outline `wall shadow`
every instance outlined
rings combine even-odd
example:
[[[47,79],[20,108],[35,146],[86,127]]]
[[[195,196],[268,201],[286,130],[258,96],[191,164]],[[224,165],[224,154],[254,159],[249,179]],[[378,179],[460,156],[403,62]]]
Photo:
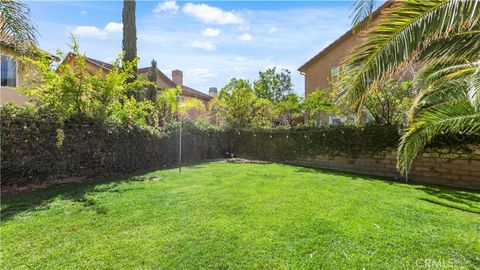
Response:
[[[123,193],[134,190],[145,189],[143,188],[118,188],[122,184],[134,181],[140,181],[151,180],[147,177],[142,176],[145,172],[135,175],[104,179],[91,179],[85,182],[77,183],[73,183],[57,184],[43,188],[29,191],[11,193],[2,195],[1,202],[0,218],[2,221],[10,219],[19,214],[24,212],[48,209],[51,202],[56,198],[60,198],[63,200],[69,200],[73,202],[81,203],[83,206],[92,210],[99,214],[105,214],[107,210],[96,201],[91,195],[98,193],[103,193],[107,192],[114,193]]]

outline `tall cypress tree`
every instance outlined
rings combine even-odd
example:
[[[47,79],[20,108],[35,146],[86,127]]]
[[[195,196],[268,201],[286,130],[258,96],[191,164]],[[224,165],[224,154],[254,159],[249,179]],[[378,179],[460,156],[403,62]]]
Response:
[[[122,15],[123,27],[123,31],[122,48],[125,54],[123,61],[126,62],[131,62],[136,58],[137,54],[137,38],[136,27],[135,14],[136,4],[135,0],[124,0],[124,5]],[[137,72],[137,67],[135,64],[134,69],[134,78],[136,78]]]
[[[157,93],[156,81],[158,72],[156,71],[158,70],[157,66],[157,62],[153,59],[151,62],[151,65],[149,73],[148,78],[149,81],[155,83],[155,85],[149,86],[146,93],[146,98],[154,103],[156,103],[156,91]]]

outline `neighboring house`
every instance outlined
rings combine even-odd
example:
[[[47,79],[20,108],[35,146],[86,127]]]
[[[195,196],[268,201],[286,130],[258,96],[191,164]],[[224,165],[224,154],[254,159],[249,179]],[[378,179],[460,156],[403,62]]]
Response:
[[[0,74],[0,106],[10,102],[22,105],[32,100],[31,98],[23,94],[18,91],[17,87],[27,86],[27,77],[34,76],[37,71],[35,67],[30,64],[21,63],[16,57],[4,54],[0,54],[1,61],[0,66],[1,73]],[[53,59],[55,59],[55,57],[43,51],[41,52],[46,54]]]
[[[360,33],[356,33],[351,29],[344,34],[313,57],[297,69],[301,74],[305,76],[305,96],[306,96],[318,89],[320,90],[324,90],[328,88],[330,83],[335,76],[338,76],[342,68],[342,64],[346,57],[354,46],[358,45],[362,41],[362,37]],[[318,124],[323,125],[344,123],[349,120],[356,120],[356,116],[352,114],[324,114],[318,120]],[[394,3],[391,1],[387,1],[372,14],[372,25],[377,24],[380,16],[384,10]],[[367,119],[361,119],[363,123]]]
[[[217,92],[216,88],[213,87],[209,89],[209,95],[194,89],[183,84],[183,72],[180,70],[172,70],[172,78],[170,78],[164,74],[164,73],[157,69],[157,75],[156,84],[159,91],[163,89],[173,88],[181,85],[182,91],[182,96],[188,98],[195,98],[199,99],[203,101],[208,110],[208,102],[212,99],[216,97]],[[87,69],[92,72],[97,72],[100,70],[106,74],[112,70],[113,66],[110,64],[102,61],[87,57],[85,57],[86,61]],[[62,64],[68,64],[74,69],[76,65],[75,59],[77,54],[70,52],[63,61]],[[147,78],[150,71],[150,67],[145,67],[143,68],[138,68],[137,72],[140,77]]]

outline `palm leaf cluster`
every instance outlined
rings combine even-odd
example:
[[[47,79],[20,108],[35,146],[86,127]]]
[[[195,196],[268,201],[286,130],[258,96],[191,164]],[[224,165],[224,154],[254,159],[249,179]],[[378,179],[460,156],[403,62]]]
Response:
[[[402,71],[405,67],[415,65],[425,66],[417,75],[415,85],[419,92],[410,114],[410,123],[399,146],[398,168],[403,172],[408,172],[413,159],[419,151],[438,134],[447,133],[476,133],[480,131],[478,104],[480,35],[480,1],[458,0],[407,0],[403,1],[391,1],[391,5],[383,10],[380,16],[379,23],[364,33],[364,41],[353,49],[345,64],[351,68],[342,81],[342,99],[352,105],[356,112],[360,113],[370,92],[383,81]],[[358,16],[366,18],[365,14]]]
[[[37,37],[38,33],[34,24],[30,19],[30,9],[23,3],[11,0],[2,0],[0,3],[0,52],[4,54],[15,55],[31,55],[34,51],[35,46],[37,43]]]
[[[469,64],[452,65],[451,63],[438,63],[427,66],[420,71],[414,82],[414,87],[419,88],[419,94],[415,99],[409,117],[410,124],[407,128],[401,139],[399,146],[399,153],[397,166],[401,172],[408,172],[416,155],[430,142],[439,134],[480,134],[480,99],[478,93],[479,82],[480,62]]]

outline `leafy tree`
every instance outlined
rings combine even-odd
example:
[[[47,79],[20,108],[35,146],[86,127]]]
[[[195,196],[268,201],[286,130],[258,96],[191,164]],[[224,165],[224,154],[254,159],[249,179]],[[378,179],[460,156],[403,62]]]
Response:
[[[129,62],[131,63],[136,62],[137,54],[137,37],[135,17],[136,4],[135,0],[124,0],[124,4],[122,13],[123,31],[122,47],[125,54],[123,58],[124,63]],[[137,73],[137,68],[136,64],[134,64],[131,71],[133,75],[128,81],[132,81],[136,79]]]
[[[366,100],[365,107],[369,115],[373,118],[375,122],[381,123],[405,125],[407,122],[407,117],[408,111],[413,102],[413,95],[410,81],[405,81],[400,83],[396,80],[390,79],[385,82],[379,87],[373,89]]]
[[[178,100],[182,90],[180,86],[178,86],[175,88],[165,89],[161,90],[156,101],[159,113],[159,117],[164,124],[169,122],[175,120],[177,113],[179,109],[179,102]]]
[[[177,88],[173,88],[161,90],[156,102],[157,102],[157,106],[160,120],[165,124],[173,121],[177,121],[179,117],[186,118],[189,112],[194,111],[199,115],[202,116],[204,115],[206,111],[205,104],[200,99],[187,97],[187,98],[181,96],[182,90],[180,86],[175,87]]]
[[[251,122],[251,126],[256,127],[272,127],[274,123],[273,124],[273,120],[277,118],[278,113],[275,109],[275,105],[270,100],[263,98],[256,98],[253,107],[252,115],[253,115]]]
[[[433,65],[436,69],[434,73],[430,67],[420,72],[430,74],[426,82],[417,86],[419,93],[415,100],[422,99],[422,102],[414,102],[411,111],[418,113],[411,115],[411,120],[399,147],[398,166],[402,172],[408,172],[411,163],[418,152],[439,133],[454,134],[461,132],[479,132],[478,125],[480,117],[475,97],[479,95],[478,66],[472,63],[479,63],[480,39],[480,10],[477,1],[437,0],[439,1],[397,1],[389,10],[389,16],[384,18],[368,32],[365,40],[353,50],[346,63],[351,69],[341,84],[346,91],[343,97],[351,102],[355,111],[360,112],[376,85],[409,63],[425,63]],[[448,102],[445,96],[451,91],[455,92],[457,88],[450,84],[455,81],[460,87],[462,82],[469,82],[468,99],[457,103]],[[423,100],[425,92],[432,97],[431,101]],[[424,102],[432,106],[427,108],[423,106]]]
[[[0,3],[0,52],[6,54],[23,56],[28,55],[37,50],[33,50],[36,46],[38,33],[34,24],[30,18],[30,11],[27,5],[21,2],[13,0],[2,0]]]
[[[152,82],[154,84],[150,86],[149,86],[146,91],[146,98],[154,103],[156,103],[157,89],[157,84],[156,86],[158,72],[157,63],[155,60],[151,60],[151,65],[148,76],[148,81]]]
[[[295,119],[302,117],[303,112],[302,103],[301,97],[300,97],[295,93],[291,93],[286,95],[285,99],[275,105],[275,109],[277,114],[277,120],[279,124],[286,126],[293,126]]]
[[[279,72],[277,72],[275,66],[274,68],[270,68],[264,71],[259,71],[259,79],[254,82],[254,91],[256,96],[260,98],[264,98],[276,103],[284,100],[286,96],[292,92],[292,88],[291,77],[290,71],[286,70],[282,70]]]
[[[218,108],[217,117],[225,121],[229,125],[235,127],[248,127],[251,123],[253,116],[254,103],[256,98],[252,89],[248,81],[241,79],[232,78],[228,84],[221,89],[218,98],[209,106],[217,106]]]
[[[303,106],[308,112],[309,117],[308,122],[316,122],[321,113],[332,112],[337,109],[334,102],[329,96],[328,98],[327,90],[318,90],[318,89],[306,96]]]
[[[121,59],[116,60],[113,64],[113,69],[105,75],[100,71],[94,74],[86,67],[86,57],[80,54],[77,42],[72,38],[72,49],[76,55],[76,60],[75,70],[68,64],[60,65],[56,71],[52,69],[51,59],[44,55],[34,59],[23,57],[23,61],[35,66],[39,72],[30,77],[26,77],[29,86],[19,89],[24,93],[35,98],[42,106],[46,106],[65,118],[75,115],[84,115],[106,120],[110,118],[125,121],[131,121],[139,123],[147,123],[145,117],[148,112],[142,110],[153,109],[148,103],[137,102],[133,103],[125,94],[133,89],[142,89],[149,82],[136,80],[132,80],[133,63],[124,61],[123,70],[120,66]],[[117,117],[124,113],[125,117]],[[124,112],[119,111],[125,108]]]

